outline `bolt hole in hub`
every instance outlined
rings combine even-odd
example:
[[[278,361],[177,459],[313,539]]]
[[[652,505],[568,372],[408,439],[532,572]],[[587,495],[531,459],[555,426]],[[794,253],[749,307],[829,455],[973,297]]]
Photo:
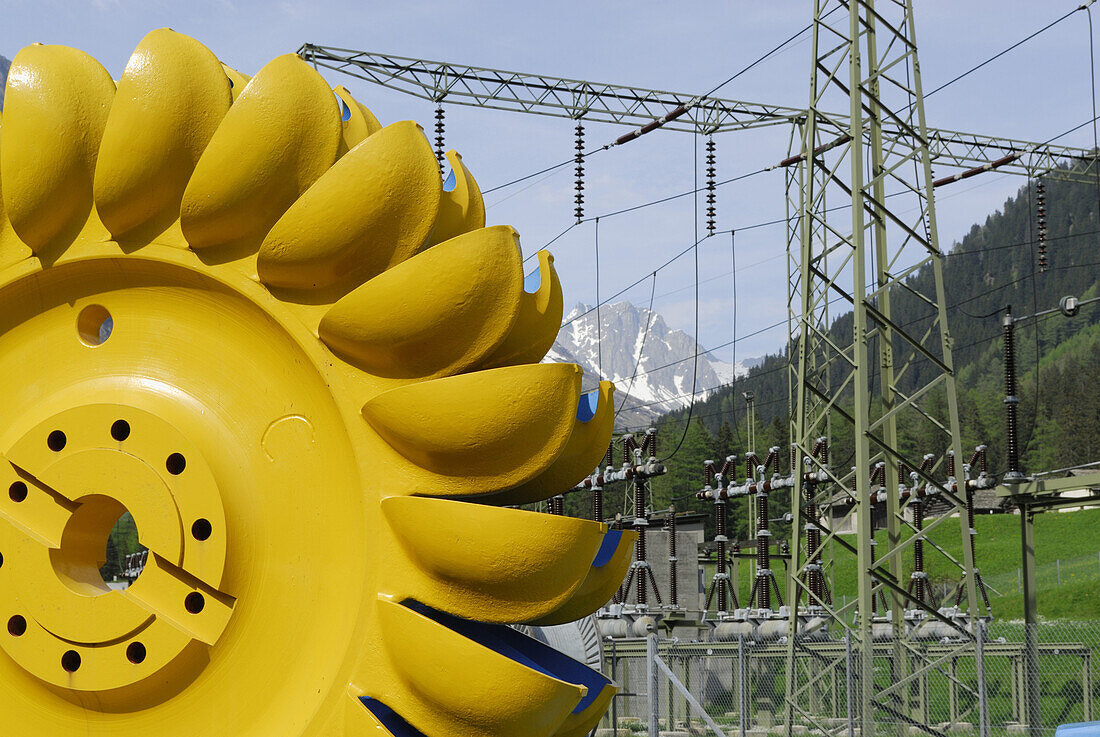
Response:
[[[191,614],[195,615],[201,613],[205,607],[205,597],[200,592],[192,592],[185,597],[185,609]]]
[[[129,437],[131,430],[130,426],[128,422],[120,419],[114,422],[111,427],[111,435],[114,440],[121,442],[125,440]]]
[[[61,663],[63,670],[71,674],[79,670],[81,663],[81,658],[80,654],[73,650],[69,650],[62,655]]]
[[[11,484],[9,488],[9,498],[16,503],[22,503],[27,497],[28,489],[25,483],[21,481],[18,481]]]
[[[147,654],[147,650],[144,644],[140,642],[133,642],[127,647],[126,654],[130,663],[137,665],[145,661]]]
[[[11,636],[16,637],[21,637],[26,633],[27,627],[27,621],[22,615],[15,615],[10,618],[8,622],[8,631]]]
[[[186,468],[186,459],[181,453],[172,453],[166,460],[166,468],[171,475],[180,475]]]
[[[203,518],[194,522],[192,526],[192,535],[196,540],[201,542],[209,539],[212,534],[213,529],[210,521]]]
[[[59,452],[64,449],[67,443],[67,438],[64,432],[60,430],[54,430],[49,435],[47,439],[47,445],[53,452]]]
[[[82,309],[77,318],[77,330],[80,340],[89,347],[97,347],[107,341],[113,330],[113,318],[106,308],[97,304],[92,304]]]

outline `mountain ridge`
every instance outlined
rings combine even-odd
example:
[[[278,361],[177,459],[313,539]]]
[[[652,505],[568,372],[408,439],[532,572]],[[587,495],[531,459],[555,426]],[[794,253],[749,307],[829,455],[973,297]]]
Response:
[[[720,360],[684,331],[671,327],[660,313],[622,301],[596,308],[579,302],[567,314],[558,336],[545,361],[577,363],[585,372],[585,389],[593,388],[599,375],[616,383],[616,407],[622,407],[617,420],[620,426],[638,426],[652,422],[668,411],[689,406],[694,383],[697,399],[745,374],[763,359],[744,358],[735,365]],[[697,371],[693,382],[694,355],[699,352]]]

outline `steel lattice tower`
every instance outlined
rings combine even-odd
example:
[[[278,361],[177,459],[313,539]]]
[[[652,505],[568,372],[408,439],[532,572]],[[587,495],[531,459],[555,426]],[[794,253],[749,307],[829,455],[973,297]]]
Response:
[[[790,230],[792,345],[797,347],[792,366],[792,440],[808,471],[828,468],[812,458],[816,440],[836,432],[854,438],[852,472],[828,469],[831,481],[810,489],[810,503],[826,502],[838,492],[854,500],[848,515],[856,515],[856,546],[842,545],[858,559],[858,599],[838,609],[813,596],[802,573],[816,552],[803,550],[800,536],[791,536],[796,572],[788,578],[789,601],[804,601],[832,613],[858,646],[856,681],[862,734],[872,734],[875,709],[906,717],[910,673],[893,673],[887,684],[874,683],[872,622],[873,600],[883,590],[889,593],[893,630],[898,649],[906,649],[901,556],[936,526],[961,522],[968,612],[978,611],[964,501],[941,461],[928,472],[919,471],[919,484],[929,484],[961,513],[957,522],[947,514],[903,541],[899,468],[919,469],[921,451],[903,446],[898,437],[899,419],[909,417],[936,427],[943,446],[934,450],[962,458],[959,418],[932,186],[933,180],[911,0],[845,2],[827,11],[825,0],[815,0],[809,105],[788,164],[798,170],[787,178],[798,224]],[[872,468],[884,462],[888,538],[886,546],[875,544],[872,531]],[[794,670],[798,636],[788,639],[787,714],[813,718],[802,706],[803,695],[815,685]],[[797,473],[792,502],[796,530],[819,521],[802,519],[805,477]],[[830,322],[830,302],[852,312],[850,333],[842,334]],[[903,293],[920,307],[918,319],[897,320],[893,308]],[[912,276],[923,269],[932,269],[933,289],[923,294]],[[930,667],[909,647],[916,670]],[[847,100],[846,116],[830,115],[828,105],[838,109]],[[821,544],[838,538],[828,530]],[[796,610],[792,608],[791,627],[797,626]]]

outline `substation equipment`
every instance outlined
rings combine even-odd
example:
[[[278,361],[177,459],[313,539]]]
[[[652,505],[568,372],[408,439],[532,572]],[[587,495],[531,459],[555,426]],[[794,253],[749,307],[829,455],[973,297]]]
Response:
[[[783,708],[789,726],[795,716],[827,732],[812,710],[817,689],[844,659],[843,648],[822,652],[821,668],[803,669],[803,638],[814,639],[826,625],[833,641],[846,640],[857,654],[855,712],[862,735],[873,734],[875,714],[912,713],[905,692],[953,653],[972,652],[980,638],[982,584],[974,558],[970,495],[995,483],[983,466],[981,449],[964,465],[952,351],[934,199],[934,189],[993,170],[1037,178],[1095,182],[1095,152],[1080,148],[932,128],[926,122],[912,1],[814,0],[809,104],[800,108],[567,79],[307,44],[298,51],[310,63],[444,105],[469,106],[568,118],[577,123],[576,220],[583,219],[583,122],[622,124],[633,129],[602,148],[618,147],[660,128],[707,137],[707,230],[715,233],[715,137],[752,128],[786,125],[791,131],[788,156],[771,167],[786,173],[792,469],[786,475],[752,457],[740,478],[721,460],[709,469],[706,496],[720,506],[732,493],[788,510],[795,534],[790,543],[788,575],[780,582],[760,545],[753,599],[740,620],[721,571],[713,582],[722,628],[768,626],[785,633],[786,682]],[[963,584],[954,606],[943,607],[929,597],[921,563],[906,575],[902,558],[911,554],[922,561],[931,531],[946,525],[958,527],[963,555],[956,563]],[[826,545],[856,560],[858,597],[838,607],[822,574],[821,554]],[[1059,482],[1026,479],[998,489],[1022,506],[1024,561],[1032,554],[1030,518]],[[904,446],[897,434],[900,418],[931,424],[940,439],[929,452]],[[890,634],[902,670],[875,680],[876,635]],[[840,499],[849,507],[844,520],[856,528],[852,544],[824,525],[819,511]],[[947,653],[915,649],[910,639],[931,626],[944,629]],[[839,464],[827,456],[830,441],[850,437],[854,453]],[[871,506],[886,507],[886,539],[875,544]],[[831,334],[832,317],[851,310],[851,334]],[[947,513],[925,520],[921,508],[931,496],[948,506]],[[910,277],[923,269],[933,274],[928,292],[917,291]],[[1032,690],[1027,725],[1038,735],[1037,691]],[[1027,620],[1036,623],[1032,569]],[[646,588],[645,566],[634,567],[635,584]],[[782,588],[786,612],[770,608]],[[899,390],[900,379],[912,377],[909,390]],[[840,396],[851,397],[851,409],[840,405]]]

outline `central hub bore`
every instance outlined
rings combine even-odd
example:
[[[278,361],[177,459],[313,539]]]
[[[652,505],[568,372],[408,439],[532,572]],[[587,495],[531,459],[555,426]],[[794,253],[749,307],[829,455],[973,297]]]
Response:
[[[127,513],[127,508],[114,498],[102,495],[90,495],[79,500],[79,506],[70,517],[63,533],[60,548],[49,552],[55,572],[62,582],[76,593],[87,596],[97,596],[109,593],[111,590],[103,579],[100,570],[104,566],[110,536],[119,519]]]

